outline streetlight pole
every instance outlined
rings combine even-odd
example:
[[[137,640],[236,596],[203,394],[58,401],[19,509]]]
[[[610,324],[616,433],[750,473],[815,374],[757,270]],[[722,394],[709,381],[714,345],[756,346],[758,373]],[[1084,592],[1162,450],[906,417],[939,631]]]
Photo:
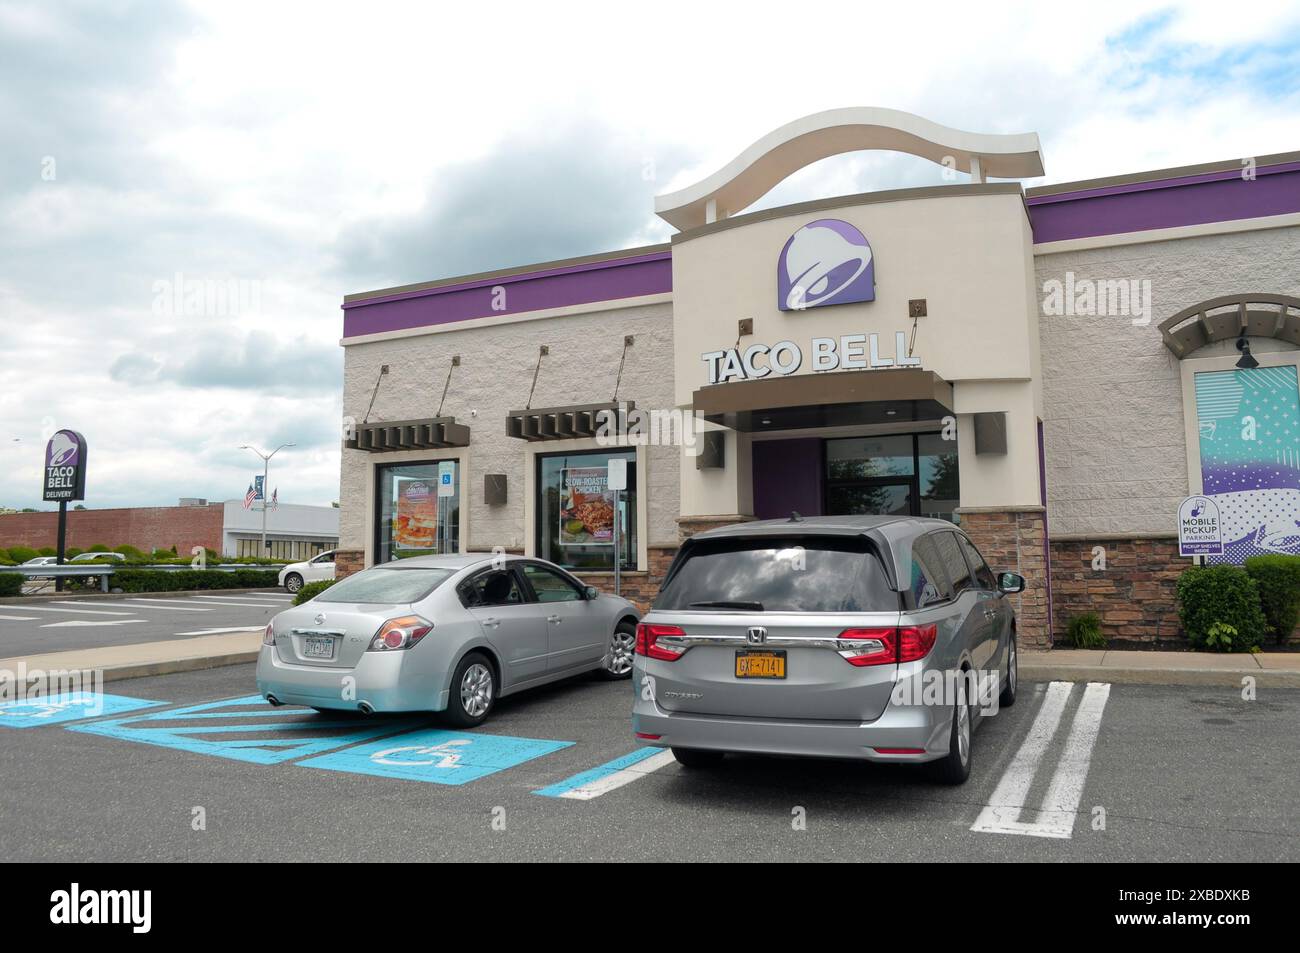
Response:
[[[269,454],[265,454],[253,446],[243,445],[239,448],[250,450],[264,460],[264,470],[262,490],[262,521],[260,558],[266,558],[267,512],[268,499],[265,492],[269,487],[269,460],[281,450],[290,447],[296,446],[296,444],[288,443],[279,446]]]

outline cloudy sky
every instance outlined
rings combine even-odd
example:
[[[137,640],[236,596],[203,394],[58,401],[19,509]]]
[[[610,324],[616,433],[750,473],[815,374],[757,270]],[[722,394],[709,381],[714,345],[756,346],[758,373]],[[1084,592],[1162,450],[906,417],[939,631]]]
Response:
[[[89,507],[175,503],[177,497],[240,498],[259,462],[239,445],[298,444],[276,458],[271,481],[286,502],[327,504],[338,497],[341,300],[345,293],[665,240],[671,230],[652,215],[652,198],[711,173],[760,135],[803,114],[846,105],[893,106],[972,132],[1039,132],[1050,182],[1300,149],[1300,4],[1289,2],[1147,4],[1137,0],[1067,5],[804,3],[502,4],[219,2],[0,2],[0,507],[39,506],[41,447],[53,428],[78,428],[90,443]],[[759,205],[941,180],[939,168],[909,157],[862,153],[821,162],[786,181]],[[213,296],[185,301],[185,282]]]

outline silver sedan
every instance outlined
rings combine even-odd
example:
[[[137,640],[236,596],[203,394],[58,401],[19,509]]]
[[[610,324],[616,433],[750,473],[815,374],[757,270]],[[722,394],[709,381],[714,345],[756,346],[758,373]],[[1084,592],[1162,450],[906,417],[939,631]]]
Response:
[[[301,704],[324,710],[375,712],[439,711],[454,725],[466,727],[483,723],[499,697],[593,670],[610,679],[630,678],[638,613],[633,603],[587,586],[559,567],[539,559],[491,554],[465,554],[409,558],[381,565],[347,577],[309,601],[278,614],[266,628],[257,666],[257,690],[272,704]]]

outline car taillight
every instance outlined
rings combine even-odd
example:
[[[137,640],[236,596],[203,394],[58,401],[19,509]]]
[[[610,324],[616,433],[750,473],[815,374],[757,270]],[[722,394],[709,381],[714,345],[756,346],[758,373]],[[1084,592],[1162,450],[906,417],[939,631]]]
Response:
[[[858,628],[845,630],[837,637],[841,640],[856,643],[839,650],[839,654],[851,664],[858,667],[915,661],[925,657],[933,647],[937,636],[937,627],[934,623],[917,626]]]
[[[264,631],[263,642],[264,645],[275,645],[275,635],[273,623],[268,623]]]
[[[686,651],[685,647],[659,644],[658,639],[665,637],[682,637],[686,634],[680,627],[672,625],[638,623],[636,630],[636,654],[655,659],[667,661],[675,661]]]
[[[386,620],[372,639],[368,651],[391,651],[408,649],[415,645],[433,629],[433,623],[419,616],[407,616]]]
[[[898,631],[898,659],[900,663],[919,660],[925,657],[934,646],[937,635],[937,625],[933,623],[924,625],[900,627]]]

